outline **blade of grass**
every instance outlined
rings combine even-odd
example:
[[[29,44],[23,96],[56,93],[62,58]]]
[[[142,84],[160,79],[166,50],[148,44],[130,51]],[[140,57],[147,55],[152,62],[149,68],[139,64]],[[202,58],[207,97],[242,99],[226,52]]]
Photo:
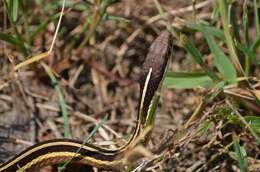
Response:
[[[221,82],[216,83],[213,88],[212,90],[214,90],[212,92],[208,97],[209,100],[213,100],[215,98],[219,95],[220,95],[223,90],[225,86],[225,82],[223,81],[219,81]]]
[[[241,42],[239,31],[239,29],[237,21],[238,21],[237,18],[237,11],[235,5],[232,4],[230,10],[230,23],[231,21],[232,28],[231,28],[236,40],[236,41]]]
[[[246,116],[244,117],[245,119],[252,128],[256,133],[260,134],[260,117],[258,116]]]
[[[0,31],[0,40],[1,40],[13,45],[19,49],[24,52],[25,51],[24,47],[24,44],[19,41],[21,40],[19,40],[15,37],[11,35],[4,33]]]
[[[29,28],[29,14],[28,16],[29,12],[29,8],[28,10],[29,6],[29,2],[27,1],[22,1],[21,4],[22,8],[22,12],[24,20],[24,25],[23,25],[24,27],[26,38],[27,43],[30,47],[31,45],[31,44],[29,40],[30,35]],[[31,49],[31,48],[32,47],[28,48]]]
[[[50,22],[55,20],[59,18],[60,16],[60,14],[58,13],[50,17],[44,21],[41,22],[39,26],[36,27],[36,30],[31,33],[29,37],[29,43],[31,44],[32,41],[35,37],[37,35],[46,28],[49,23]]]
[[[105,15],[104,16],[105,19],[113,21],[118,22],[130,23],[131,20],[127,19],[123,17],[110,15],[107,14]]]
[[[66,107],[66,103],[64,99],[64,97],[61,90],[59,83],[54,75],[52,71],[45,63],[41,63],[46,72],[50,78],[52,82],[52,86],[53,85],[57,95],[59,99],[59,101],[60,107],[64,122],[64,137],[66,138],[70,138],[71,134],[70,135],[69,122],[68,113]]]
[[[260,36],[258,36],[255,41],[250,48],[253,52],[256,52],[257,49],[260,45]]]
[[[248,56],[248,59],[249,57],[251,61],[254,62],[256,61],[256,53],[251,50],[250,48],[244,47],[241,49],[244,53],[244,54]]]
[[[240,146],[239,141],[237,137],[237,135],[236,137],[234,133],[233,135],[234,147],[236,154],[236,159],[237,161],[241,172],[246,172],[247,170],[247,164],[246,157],[246,153],[244,148]]]
[[[256,0],[253,0],[254,13],[254,17],[256,30],[257,37],[259,37],[260,36],[260,32],[259,19],[258,9],[257,2]]]
[[[30,58],[16,65],[15,64],[14,70],[17,70],[22,67],[30,64],[40,60],[48,56],[51,52],[53,48],[53,46],[55,42],[57,35],[60,25],[63,14],[65,3],[66,5],[66,0],[63,0],[63,5],[61,11],[59,15],[59,20],[55,31],[55,35],[54,35],[50,49],[46,52],[41,53]]]
[[[247,50],[249,46],[249,33],[248,28],[249,26],[248,15],[247,0],[245,0],[243,4],[243,25],[244,39],[244,43],[246,47]],[[248,57],[246,53],[245,55],[245,68],[244,66],[245,72],[245,76],[249,76],[250,72],[251,63],[252,61],[252,57],[251,59],[249,55]]]
[[[182,89],[187,89],[203,87],[207,88],[212,87],[214,85],[211,79],[207,74],[203,73],[183,73],[171,72],[167,72],[167,74],[163,84],[167,87],[169,88]]]
[[[231,84],[232,84],[236,83],[237,75],[236,71],[234,67],[228,58],[220,48],[215,41],[213,37],[210,32],[202,26],[201,26],[200,30],[201,29],[207,42],[212,54],[213,54],[214,60],[214,62],[216,66],[219,71],[223,76],[225,81],[226,81]]]
[[[246,59],[245,60],[245,72],[246,76],[249,76],[250,74],[251,63],[256,61],[256,54],[249,48],[245,45],[237,43],[237,48],[241,51],[242,51]]]
[[[206,73],[213,81],[217,81],[219,80],[218,76],[213,73],[204,62],[201,54],[197,48],[195,46],[185,35],[181,35],[181,41],[183,45],[183,46],[188,53],[190,53],[193,58],[201,67]]]
[[[238,111],[231,103],[227,98],[226,101],[227,104],[233,111],[238,117],[239,119],[246,127],[255,138],[257,142],[258,146],[260,143],[260,138],[257,134],[248,123],[245,119]]]
[[[210,17],[210,24],[213,25],[217,20],[219,16],[219,11],[218,6],[213,6],[213,10]]]
[[[247,0],[245,0],[243,6],[243,18],[242,16],[243,20],[242,19],[243,23],[243,27],[244,39],[245,45],[249,46],[249,35],[248,28],[249,24],[248,19],[248,11],[247,4]]]
[[[187,129],[188,129],[188,128],[196,119],[202,111],[206,105],[207,103],[207,102],[211,101],[207,98],[209,98],[209,95],[207,95],[198,101],[200,102],[197,105],[197,106],[187,121],[184,125],[184,128]]]
[[[91,6],[91,3],[88,1],[67,1],[65,5],[65,8],[70,8],[74,10],[85,11],[85,12],[90,10]],[[61,2],[63,1],[52,1],[52,3],[44,4],[38,2],[37,5],[44,8],[43,10],[47,12],[50,11],[54,11],[58,9],[62,8],[63,3]]]
[[[224,34],[226,39],[226,43],[228,48],[232,63],[233,63],[239,75],[242,76],[244,75],[244,72],[237,55],[235,49],[232,37],[230,32],[228,20],[227,5],[227,4],[226,0],[219,0],[216,2],[218,2],[221,19],[223,28],[224,30]]]
[[[186,26],[192,29],[202,32],[203,32],[204,29],[205,30],[213,36],[221,40],[221,41],[225,41],[225,36],[223,31],[217,28],[212,26],[208,26],[208,23],[202,22],[199,23],[187,23]],[[203,26],[203,30],[202,31],[202,27],[200,26]]]
[[[7,1],[5,0],[3,1],[5,5],[7,8],[7,16],[9,21],[11,25],[13,30],[14,30],[16,38],[19,42],[21,49],[26,56],[28,55],[29,51],[26,47],[25,45],[25,41],[24,41],[22,36],[19,32],[17,25],[13,20],[12,16],[13,14],[11,13],[13,13],[11,8]]]
[[[228,153],[230,148],[233,144],[233,142],[230,143],[222,148],[223,149],[218,150],[220,151],[209,158],[211,159],[207,160],[207,162],[202,165],[204,166],[202,166],[195,171],[196,172],[202,172],[207,171],[207,167],[211,164],[215,163],[217,159],[223,155],[224,154]]]
[[[168,21],[168,19],[167,21],[168,17],[167,13],[164,12],[159,2],[157,1],[159,0],[153,0],[154,3],[159,13],[161,19],[165,20],[166,21],[166,25],[167,29],[177,40],[179,39],[179,35],[176,31],[171,25]]]
[[[154,2],[157,9],[159,13],[161,18],[165,20],[167,20],[167,17],[166,12],[165,14],[159,2],[157,1],[159,0],[153,0],[153,2]]]
[[[79,46],[78,50],[76,51],[80,52],[82,51],[84,47],[88,42],[91,37],[95,32],[98,25],[101,21],[101,20],[105,14],[107,9],[109,6],[109,5],[113,3],[113,1],[111,0],[104,0],[99,3],[96,5],[100,7],[95,9],[92,19],[90,23],[90,28],[89,26],[88,31],[85,35],[84,39]]]
[[[214,124],[211,120],[207,120],[205,121],[201,124],[197,130],[197,134],[198,132],[201,136],[202,135],[206,134],[208,130],[214,126]]]
[[[19,4],[19,0],[10,0],[10,2],[9,6],[10,4],[9,8],[12,20],[13,23],[16,23],[18,18],[18,14]]]
[[[75,157],[73,157],[69,160],[67,161],[62,165],[58,167],[58,172],[61,172],[66,169],[66,167],[76,156],[85,144],[88,143],[91,138],[97,133],[98,129],[102,127],[105,123],[107,121],[108,115],[106,115],[95,127],[88,136],[87,139],[86,137],[82,143],[82,146],[78,149],[77,150],[75,153]]]
[[[2,40],[9,43],[14,45],[20,48],[21,46],[19,40],[18,40],[14,37],[11,35],[1,32],[0,33],[0,40]]]

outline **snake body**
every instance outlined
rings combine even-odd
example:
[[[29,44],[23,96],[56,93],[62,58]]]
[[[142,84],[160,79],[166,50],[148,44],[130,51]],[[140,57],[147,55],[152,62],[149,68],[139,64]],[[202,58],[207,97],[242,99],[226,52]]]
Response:
[[[28,148],[13,158],[0,165],[0,172],[24,172],[33,170],[48,165],[52,165],[62,163],[69,161],[75,163],[85,164],[106,169],[121,169],[125,164],[121,158],[124,153],[135,139],[139,135],[142,123],[149,111],[149,107],[162,80],[168,60],[168,56],[170,41],[170,33],[167,31],[163,31],[153,42],[149,49],[146,59],[143,64],[142,70],[140,76],[140,95],[136,126],[133,133],[126,144],[116,149],[110,149],[102,148],[92,144],[86,144],[76,140],[68,139],[56,139],[44,142],[42,142]]]

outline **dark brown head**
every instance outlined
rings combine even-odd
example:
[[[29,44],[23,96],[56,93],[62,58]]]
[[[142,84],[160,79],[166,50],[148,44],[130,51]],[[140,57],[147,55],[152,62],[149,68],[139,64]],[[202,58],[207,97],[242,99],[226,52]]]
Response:
[[[149,106],[152,99],[155,93],[159,86],[165,72],[165,68],[166,68],[169,56],[170,48],[170,33],[167,31],[163,31],[154,41],[151,46],[150,45],[149,51],[143,64],[142,69],[140,80],[141,94],[144,87],[145,81],[147,76],[149,72],[149,69],[152,68],[152,72],[148,85],[144,101],[143,108],[144,117],[146,117]]]

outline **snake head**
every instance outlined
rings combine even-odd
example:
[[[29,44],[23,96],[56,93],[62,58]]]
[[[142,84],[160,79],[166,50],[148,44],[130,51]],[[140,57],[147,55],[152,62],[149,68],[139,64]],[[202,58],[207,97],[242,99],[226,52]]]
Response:
[[[151,45],[149,49],[149,51],[143,64],[140,79],[139,81],[141,93],[140,92],[141,97],[144,97],[143,102],[138,103],[140,108],[141,106],[142,116],[142,123],[143,123],[146,117],[152,100],[163,78],[166,68],[169,57],[170,49],[170,40],[171,36],[169,32],[167,31],[163,31],[155,40]],[[148,82],[147,83],[146,89],[144,89],[145,87],[146,80],[150,70],[151,70],[151,74]]]

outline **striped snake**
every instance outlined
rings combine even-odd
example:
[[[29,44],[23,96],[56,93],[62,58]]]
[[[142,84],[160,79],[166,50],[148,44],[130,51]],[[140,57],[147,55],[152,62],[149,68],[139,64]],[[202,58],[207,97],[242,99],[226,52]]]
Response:
[[[139,134],[146,117],[149,112],[149,108],[162,81],[167,64],[169,54],[168,53],[170,49],[170,33],[167,31],[163,31],[155,40],[151,45],[145,61],[143,64],[139,82],[140,86],[140,94],[136,125],[133,133],[127,142],[122,146],[116,149],[110,149],[102,148],[92,144],[87,143],[83,143],[79,141],[70,139],[56,139],[39,143],[30,147],[6,162],[0,165],[0,172],[24,172],[38,169],[47,165],[53,165],[69,161],[76,163],[85,164],[106,169],[119,169],[126,165],[122,158],[123,154],[136,139]]]

